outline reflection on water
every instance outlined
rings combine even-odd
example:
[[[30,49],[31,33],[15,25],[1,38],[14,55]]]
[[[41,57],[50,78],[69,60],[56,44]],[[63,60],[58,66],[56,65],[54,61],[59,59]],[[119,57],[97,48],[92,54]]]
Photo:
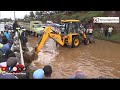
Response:
[[[48,39],[44,46],[39,54],[39,56],[38,60],[32,62],[31,66],[29,67],[32,69],[43,68],[45,64],[46,65],[49,64],[52,66],[53,70],[52,77],[55,78],[67,78],[74,74],[75,71],[77,70],[81,70],[84,74],[88,76],[88,78],[95,78],[100,76],[104,76],[110,78],[120,78],[120,54],[119,56],[120,50],[120,44],[110,42],[101,40],[96,40],[96,42],[95,44],[85,45],[81,44],[79,47],[75,48],[70,48],[63,46],[65,47],[59,46],[61,47],[56,48],[56,44],[55,43],[52,39]],[[37,38],[35,37],[29,37],[29,41],[32,48],[36,43],[37,41]]]

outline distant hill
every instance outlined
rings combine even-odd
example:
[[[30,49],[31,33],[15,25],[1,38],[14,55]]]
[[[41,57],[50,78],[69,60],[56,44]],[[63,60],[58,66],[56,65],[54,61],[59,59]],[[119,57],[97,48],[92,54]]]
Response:
[[[120,17],[120,11],[72,11],[68,12],[65,12],[67,13],[63,12],[51,15],[50,17],[46,18],[46,17],[42,19],[45,20],[52,20],[54,22],[60,22],[60,20],[65,19],[78,19],[82,22],[85,23],[83,22],[87,22],[93,24],[93,17],[99,17],[103,16],[110,17],[115,17],[113,16],[118,17]],[[120,32],[120,24],[94,24],[94,27],[108,26],[109,25],[113,27],[115,31],[116,30],[118,32]]]

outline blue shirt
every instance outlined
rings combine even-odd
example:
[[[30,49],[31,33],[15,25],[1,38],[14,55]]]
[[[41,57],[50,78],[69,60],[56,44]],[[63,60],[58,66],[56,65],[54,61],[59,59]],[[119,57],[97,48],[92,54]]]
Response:
[[[0,38],[0,43],[2,43],[2,38]]]
[[[4,37],[5,35],[8,40],[10,39],[10,33],[5,32],[4,35]]]
[[[6,54],[7,51],[11,49],[9,45],[9,43],[6,44],[5,43],[1,49],[1,52],[4,54]]]

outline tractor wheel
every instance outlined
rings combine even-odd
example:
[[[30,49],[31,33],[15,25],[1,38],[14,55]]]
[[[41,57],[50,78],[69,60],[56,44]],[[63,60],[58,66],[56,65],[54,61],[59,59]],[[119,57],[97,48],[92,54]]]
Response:
[[[89,39],[85,39],[84,42],[85,45],[88,45],[90,43]]]
[[[74,36],[76,37],[73,37],[72,42],[72,48],[79,46],[80,42],[80,40],[78,36]]]

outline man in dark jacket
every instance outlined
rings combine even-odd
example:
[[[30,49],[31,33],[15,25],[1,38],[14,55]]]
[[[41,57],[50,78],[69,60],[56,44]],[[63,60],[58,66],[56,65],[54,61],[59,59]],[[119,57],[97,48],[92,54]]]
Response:
[[[22,29],[21,38],[21,43],[23,47],[26,47],[26,43],[28,42],[27,35],[28,37],[26,30],[24,29]]]
[[[13,24],[13,29],[15,34],[16,30],[16,28],[20,27],[19,26],[16,20]]]
[[[105,35],[106,38],[108,35],[108,31],[107,26],[104,31]]]

